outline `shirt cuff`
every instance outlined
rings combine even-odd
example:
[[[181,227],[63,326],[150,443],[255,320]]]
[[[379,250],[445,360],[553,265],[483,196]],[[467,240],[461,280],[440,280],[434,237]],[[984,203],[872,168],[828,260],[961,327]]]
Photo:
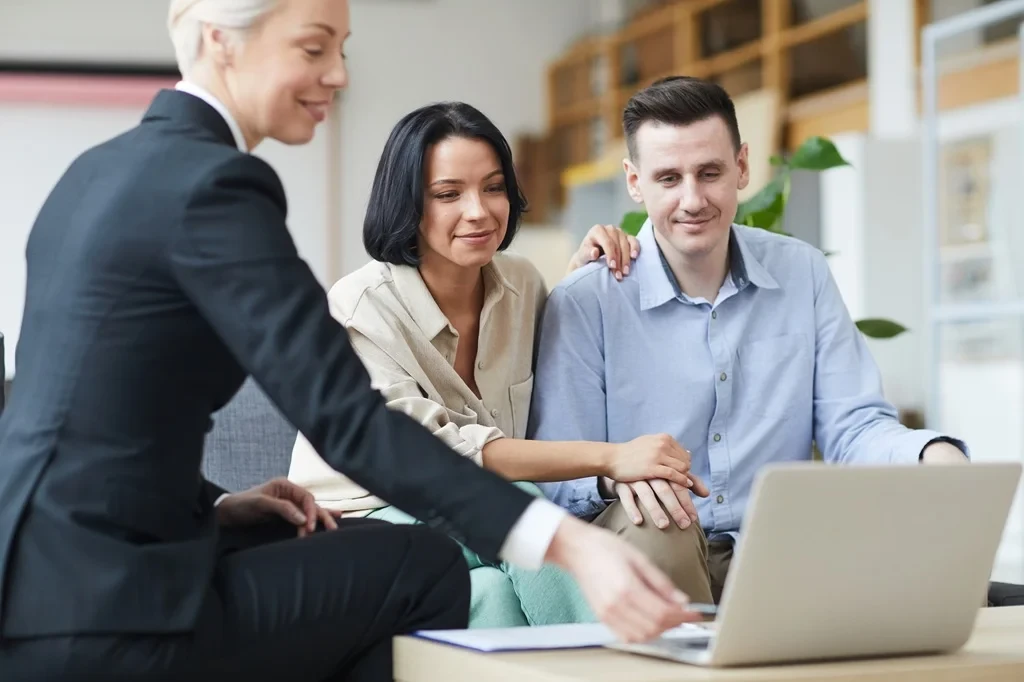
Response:
[[[432,430],[433,435],[458,454],[482,466],[483,456],[482,452],[487,443],[505,437],[502,431],[495,427],[487,427],[476,424],[465,425],[461,428],[450,422],[434,430],[431,424],[426,424],[421,421],[424,426]]]
[[[603,477],[596,477],[596,491],[602,502],[609,505],[619,500],[614,490],[615,481],[611,481],[610,493],[609,497],[604,495],[604,482]]]
[[[510,531],[499,553],[501,559],[526,570],[539,570],[542,566],[549,547],[561,522],[568,514],[564,509],[546,500],[538,498],[532,501]]]
[[[464,456],[468,456],[479,465],[483,466],[483,449],[489,442],[506,437],[504,433],[496,427],[487,427],[476,424],[471,424],[459,428],[453,442],[445,442],[451,447]],[[466,451],[460,451],[460,446],[465,450],[467,443],[470,448]],[[459,444],[459,439],[464,442]],[[441,440],[446,440],[443,436]]]
[[[215,507],[219,506],[222,501],[231,494],[229,493],[223,493],[218,497],[217,497],[214,503],[214,507]]]
[[[607,501],[602,498],[598,489],[596,476],[554,483],[536,483],[548,500],[577,517],[589,521],[601,513],[613,500]]]

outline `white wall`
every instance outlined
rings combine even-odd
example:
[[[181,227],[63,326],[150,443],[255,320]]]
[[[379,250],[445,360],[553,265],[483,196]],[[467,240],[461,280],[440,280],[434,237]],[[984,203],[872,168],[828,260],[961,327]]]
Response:
[[[870,129],[873,136],[896,137],[912,134],[916,128],[917,106],[917,64],[913,41],[908,38],[913,35],[916,24],[915,0],[868,0],[869,17],[868,22],[868,61],[870,109]]]
[[[170,0],[0,0],[0,60],[76,62],[82,61],[129,64],[174,65],[173,50],[167,36],[166,19]]]
[[[22,314],[25,278],[24,250],[28,235],[39,209],[55,183],[73,159],[84,150],[109,138],[136,124],[143,114],[143,109],[83,107],[71,108],[42,105],[0,104],[0,222],[0,332],[4,332],[7,375],[13,376],[15,369],[15,351]],[[312,143],[303,147],[291,147],[271,142],[261,145],[255,152],[278,169],[289,199],[290,224],[298,249],[324,285],[329,282],[329,259],[326,251],[329,203],[335,195],[322,172],[327,158],[326,131],[320,131]]]
[[[821,173],[821,247],[832,254],[829,258],[830,268],[853,319],[884,317],[897,321],[909,328],[909,332],[895,339],[867,341],[883,377],[886,397],[900,408],[923,409],[925,400],[925,350],[928,338],[924,320],[922,228],[920,218],[920,149],[915,140],[878,139],[862,133],[844,133],[831,138],[850,166]]]
[[[862,237],[864,244],[864,316],[894,319],[911,330],[895,339],[869,340],[869,345],[882,373],[887,397],[900,408],[924,410],[927,385],[927,346],[930,336],[926,323],[924,285],[923,225],[921,218],[921,146],[916,138],[899,140],[873,138],[868,141],[863,169],[863,220]]]
[[[861,133],[845,133],[830,137],[842,156],[850,162],[850,166],[832,169],[820,175],[821,189],[821,248],[832,254],[829,258],[830,268],[846,304],[854,318],[862,317],[865,312],[863,271],[864,267],[863,204],[863,166],[865,154],[866,136]]]

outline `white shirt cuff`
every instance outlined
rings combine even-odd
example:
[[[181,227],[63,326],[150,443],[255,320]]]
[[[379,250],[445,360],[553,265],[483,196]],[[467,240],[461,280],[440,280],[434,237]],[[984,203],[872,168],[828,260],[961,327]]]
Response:
[[[527,570],[537,570],[542,567],[549,546],[562,520],[568,514],[565,510],[545,499],[534,499],[513,526],[500,551],[500,557],[509,563]]]
[[[217,507],[225,498],[229,496],[230,493],[223,493],[215,500],[214,505],[214,507]]]

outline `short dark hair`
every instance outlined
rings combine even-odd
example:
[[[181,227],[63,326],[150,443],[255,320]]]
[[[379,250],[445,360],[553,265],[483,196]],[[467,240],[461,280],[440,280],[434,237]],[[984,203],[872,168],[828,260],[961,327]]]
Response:
[[[480,111],[468,104],[460,102],[439,102],[420,108],[403,117],[393,129],[382,153],[375,175],[363,227],[364,247],[372,259],[396,265],[419,266],[420,258],[417,247],[420,224],[424,213],[425,173],[426,155],[430,146],[449,138],[460,137],[485,141],[493,148],[500,162],[510,206],[507,230],[498,250],[504,250],[511,244],[518,229],[522,214],[527,210],[527,202],[516,176],[511,148],[497,127]]]
[[[630,159],[637,162],[636,133],[644,123],[653,122],[670,125],[685,126],[717,116],[723,120],[729,131],[734,148],[738,152],[741,146],[741,139],[733,101],[722,87],[710,81],[684,76],[674,76],[661,79],[631,97],[623,111],[622,122]]]

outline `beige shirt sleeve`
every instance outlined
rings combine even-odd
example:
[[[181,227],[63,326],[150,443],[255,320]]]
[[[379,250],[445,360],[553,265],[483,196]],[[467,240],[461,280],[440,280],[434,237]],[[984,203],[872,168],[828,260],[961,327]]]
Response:
[[[487,443],[505,436],[500,429],[471,423],[460,426],[456,424],[452,413],[441,404],[423,396],[416,381],[380,347],[364,335],[349,328],[349,338],[368,371],[372,386],[382,394],[389,409],[403,412],[417,421],[459,454],[482,465],[482,449]],[[293,449],[288,478],[313,493],[319,504],[328,508],[350,511],[366,511],[386,506],[387,502],[371,495],[345,476],[331,468],[300,433],[297,437]]]
[[[415,379],[406,372],[380,347],[360,332],[350,329],[349,336],[357,353],[363,361],[370,375],[372,384],[384,397],[389,409],[404,412],[424,426],[447,445],[461,455],[472,459],[478,464],[482,464],[482,450],[486,444],[505,435],[500,429],[472,423],[459,427],[457,414],[435,401],[425,397]],[[432,368],[424,368],[424,375],[433,376]]]

